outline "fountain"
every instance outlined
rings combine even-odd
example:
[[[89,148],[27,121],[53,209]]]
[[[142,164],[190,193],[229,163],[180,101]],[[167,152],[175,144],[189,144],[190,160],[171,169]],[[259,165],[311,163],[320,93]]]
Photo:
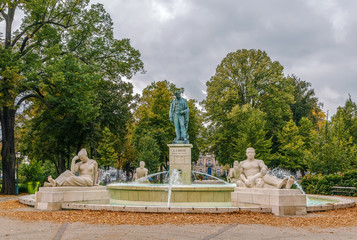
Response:
[[[131,183],[118,183],[106,185],[110,196],[110,204],[106,204],[101,200],[92,198],[94,193],[106,198],[108,194],[104,192],[96,187],[49,187],[41,188],[37,195],[36,200],[34,195],[20,196],[20,202],[38,207],[40,205],[39,200],[52,202],[57,206],[53,210],[64,209],[81,209],[123,211],[148,212],[176,212],[197,213],[208,212],[219,213],[246,210],[258,212],[272,212],[278,215],[303,214],[314,211],[322,211],[340,208],[352,207],[356,204],[350,199],[326,196],[308,196],[312,200],[306,205],[306,195],[298,189],[277,189],[255,188],[241,188],[209,175],[205,173],[191,171],[190,162],[185,163],[187,159],[190,159],[190,148],[186,151],[170,151],[170,162],[171,167],[175,165],[171,161],[174,160],[179,169],[174,169],[144,176]],[[200,174],[207,175],[221,184],[200,184],[192,183],[184,184],[182,177],[182,169],[189,171],[190,176]],[[163,174],[165,183],[161,184],[141,183],[143,179],[150,179],[156,177]],[[268,173],[281,177],[288,176],[286,171],[279,169],[274,169]],[[290,203],[300,201],[299,211],[292,211],[293,206],[285,206]],[[61,190],[61,201],[59,202],[52,196],[54,190],[58,191]],[[273,209],[287,208],[289,210],[282,213]],[[84,193],[78,196],[78,191],[85,191],[91,191],[91,193]],[[278,203],[275,206],[268,202],[272,199]],[[51,194],[51,198],[45,198],[44,193]],[[292,191],[295,194],[289,196]],[[52,210],[48,207],[44,210]],[[177,152],[185,155],[181,156]]]
[[[174,144],[168,144],[169,150],[169,162],[170,170],[168,175],[167,184],[149,184],[151,183],[141,184],[138,182],[122,184],[111,184],[107,186],[112,203],[124,205],[125,204],[136,205],[161,205],[166,202],[170,207],[178,204],[182,206],[201,205],[205,206],[210,205],[212,206],[228,204],[231,200],[230,196],[232,191],[234,190],[235,184],[228,184],[224,182],[221,184],[214,184],[210,185],[206,184],[192,184],[191,155],[191,151],[192,145],[185,143],[178,143]],[[158,173],[150,175],[152,177],[159,174],[165,174],[167,177],[167,172]],[[181,180],[179,185],[178,178],[179,176]],[[149,176],[145,176],[146,180]]]
[[[169,178],[167,184],[152,184],[148,183],[144,184],[135,183],[121,184],[111,184],[107,186],[111,198],[111,202],[115,204],[128,205],[143,205],[147,206],[154,205],[162,205],[166,202],[169,207],[176,205],[185,206],[199,205],[197,206],[213,206],[222,205],[229,206],[231,201],[231,192],[234,190],[235,184],[228,184],[224,182],[221,184],[200,184],[192,183],[191,156],[191,152],[192,144],[189,144],[189,137],[187,133],[189,108],[188,107],[187,100],[181,97],[181,92],[177,90],[175,99],[171,101],[169,116],[171,121],[175,126],[176,136],[172,144],[168,144],[169,150]],[[176,184],[179,175],[183,184]]]
[[[205,173],[191,172],[191,145],[188,140],[187,128],[189,111],[187,101],[180,96],[180,92],[176,92],[176,98],[171,102],[170,113],[170,120],[175,124],[176,137],[172,144],[168,144],[169,150],[169,171],[160,172],[148,175],[148,171],[145,167],[145,163],[141,162],[135,177],[135,182],[110,184],[105,187],[93,186],[97,178],[96,164],[92,165],[95,169],[88,169],[95,174],[92,179],[74,175],[76,169],[78,157],[76,156],[72,161],[73,168],[72,173],[67,171],[56,179],[49,178],[48,187],[43,187],[36,194],[36,200],[31,195],[20,197],[20,202],[31,205],[35,205],[37,209],[44,210],[73,209],[82,209],[145,212],[174,212],[197,213],[208,212],[219,213],[246,210],[258,212],[272,212],[277,215],[290,215],[305,214],[310,211],[321,211],[331,209],[354,206],[355,204],[353,200],[323,196],[324,203],[314,206],[307,206],[306,197],[302,189],[292,176],[287,177],[286,172],[275,170],[268,172],[267,167],[262,160],[254,159],[255,152],[253,148],[247,148],[247,160],[235,164],[230,179],[237,183],[231,184]],[[199,184],[191,179],[193,174],[205,174],[221,184]],[[148,179],[163,174],[167,182],[163,184],[151,184]],[[299,189],[289,189],[294,182]],[[85,162],[89,161],[86,156],[80,159]],[[84,182],[77,188],[79,182]],[[106,204],[109,200],[110,195],[110,205]],[[278,178],[279,174],[283,179]]]
[[[301,185],[297,182],[296,177],[295,178],[294,183],[298,190],[300,190],[303,195],[306,195],[306,204],[309,205],[317,205],[321,203],[325,203],[327,201],[323,201],[319,202],[315,197],[315,200],[313,201],[310,200],[309,196],[307,196]],[[286,170],[279,168],[275,168],[271,170],[270,169],[269,173],[275,176],[280,178],[284,178],[288,176],[289,175],[287,171],[288,170]]]

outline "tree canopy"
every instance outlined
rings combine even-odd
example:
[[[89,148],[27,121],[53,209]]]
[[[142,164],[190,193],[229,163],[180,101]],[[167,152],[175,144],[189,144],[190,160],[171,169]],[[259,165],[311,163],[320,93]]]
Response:
[[[3,193],[8,194],[14,193],[14,166],[15,160],[14,137],[15,115],[16,111],[23,102],[36,99],[60,115],[62,109],[66,110],[61,119],[70,124],[80,124],[86,132],[86,123],[94,121],[100,115],[100,106],[96,105],[100,97],[96,89],[107,82],[112,84],[121,83],[122,76],[129,79],[136,73],[143,70],[143,64],[140,59],[140,53],[130,45],[129,39],[115,40],[113,33],[113,24],[109,15],[104,9],[102,4],[94,4],[89,7],[89,0],[37,0],[29,1],[11,0],[7,1],[3,0],[0,4],[0,20],[5,21],[6,29],[3,44],[0,44],[0,95],[2,134],[2,163],[4,174]],[[19,29],[13,29],[13,22],[15,14],[21,11],[24,15]],[[79,129],[76,133],[80,143],[86,136]]]

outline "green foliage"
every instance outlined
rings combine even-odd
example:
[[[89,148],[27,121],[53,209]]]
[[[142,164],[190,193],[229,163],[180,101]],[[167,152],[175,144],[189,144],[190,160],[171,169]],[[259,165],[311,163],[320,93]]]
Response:
[[[190,109],[189,118],[188,133],[189,137],[189,141],[193,146],[191,150],[191,158],[193,162],[196,162],[199,157],[201,151],[203,147],[202,139],[203,125],[203,117],[201,111],[197,108],[196,104],[196,100],[190,99],[188,101],[189,111]]]
[[[28,193],[28,191],[27,184],[25,184],[19,183],[19,193]]]
[[[357,166],[356,159],[356,145],[353,145],[352,138],[341,126],[342,123],[339,118],[333,118],[331,122],[332,123],[326,122],[325,127],[320,130],[318,134],[313,137],[311,150],[309,154],[307,155],[308,167],[311,172],[320,173],[325,175],[339,172],[346,171]]]
[[[238,109],[249,103],[250,108],[261,111],[264,115],[264,119],[259,118],[260,123],[265,121],[263,131],[267,131],[267,135],[262,132],[253,132],[248,134],[264,136],[263,141],[271,138],[273,153],[277,150],[278,146],[277,138],[277,134],[292,116],[289,104],[293,104],[293,90],[292,79],[283,77],[283,68],[278,61],[272,61],[264,51],[251,49],[251,50],[242,49],[228,54],[217,67],[215,75],[206,83],[207,87],[207,97],[203,102],[205,108],[207,112],[206,117],[210,123],[209,130],[211,132],[213,142],[218,144],[224,141],[230,142],[232,139],[231,132],[236,129],[227,129],[234,108]],[[227,159],[231,154],[233,149],[224,149],[218,146],[214,146],[218,158],[221,163],[232,162],[233,159]],[[262,144],[266,147],[262,151],[268,153],[267,148],[269,144]],[[249,141],[243,144],[248,145]],[[222,154],[227,151],[226,155]],[[241,146],[242,149],[246,146]],[[244,157],[244,154],[239,157]],[[245,124],[248,126],[249,122]],[[263,125],[261,123],[256,125]],[[252,130],[259,130],[257,128]]]
[[[19,173],[24,177],[25,177],[25,181],[26,183],[29,182],[44,181],[45,178],[43,169],[42,165],[40,161],[33,160],[27,165],[28,164],[23,164],[20,169]]]
[[[215,147],[219,162],[222,164],[233,164],[234,160],[240,161],[244,160],[247,147],[253,147],[257,149],[257,158],[262,158],[268,162],[270,161],[271,157],[270,153],[271,139],[267,137],[265,114],[258,109],[253,109],[249,103],[241,107],[238,105],[234,107],[227,117],[227,121],[223,125],[222,130],[216,134],[217,138],[215,143]]]
[[[283,122],[291,117],[291,113],[289,103],[293,103],[293,96],[292,94],[293,88],[291,79],[285,78],[283,74],[283,68],[277,60],[273,62],[264,51],[251,49],[251,50],[242,49],[228,54],[217,67],[215,75],[207,83],[207,97],[203,102],[208,114],[210,120],[219,125],[226,120],[226,117],[236,105],[241,105],[250,104],[253,108],[257,108],[266,113],[267,125],[272,132],[280,127]]]
[[[85,146],[91,149],[91,153],[95,156],[98,143],[103,139],[102,133],[105,127],[116,134],[119,140],[123,142],[128,131],[127,125],[132,119],[132,112],[137,97],[133,95],[133,87],[131,83],[122,81],[122,77],[129,79],[136,73],[143,70],[143,64],[141,60],[139,51],[131,47],[129,38],[119,40],[114,38],[112,21],[102,4],[94,4],[88,7],[89,1],[77,1],[71,0],[51,1],[37,0],[35,1],[20,1],[18,7],[26,10],[21,27],[13,33],[13,47],[0,52],[0,76],[6,79],[0,87],[0,101],[4,102],[1,106],[10,105],[14,106],[15,98],[19,98],[18,102],[28,102],[28,107],[22,116],[21,143],[19,147],[24,154],[43,161],[50,160],[55,164],[58,174],[69,167],[71,156],[81,148]],[[120,151],[120,146],[116,145],[116,151]],[[11,95],[3,95],[10,93],[7,89],[11,89]],[[49,107],[44,109],[43,102]]]
[[[342,107],[338,107],[336,114],[332,117],[332,122],[335,126],[340,132],[345,134],[344,138],[348,139],[351,135],[353,144],[357,144],[357,105],[352,100],[350,95],[345,104],[346,105]]]
[[[97,151],[99,155],[98,161],[98,165],[107,169],[111,166],[114,166],[116,162],[117,164],[118,159],[118,155],[116,152],[114,147],[115,141],[114,135],[112,134],[108,128],[104,128],[102,135],[103,139],[102,140],[98,145]]]
[[[311,83],[304,81],[300,79],[297,76],[293,75],[289,77],[292,79],[292,83],[294,88],[293,93],[294,98],[294,102],[290,103],[290,107],[293,114],[293,119],[296,125],[299,125],[302,118],[307,118],[316,126],[319,120],[319,115],[322,111],[320,107],[322,105],[318,102],[318,98],[315,95],[314,89],[311,89]]]
[[[309,174],[303,177],[301,181],[301,185],[306,193],[313,194],[317,194],[332,195],[332,186],[351,187],[357,187],[357,170],[350,170],[345,172],[341,174],[330,174],[324,176],[320,174],[314,175]]]
[[[149,171],[149,172],[153,173],[158,171],[158,168],[160,164],[160,149],[158,145],[155,140],[153,135],[149,133],[146,134],[140,138],[137,148],[138,156],[138,161],[144,161]]]
[[[282,131],[278,135],[278,139],[280,143],[279,149],[280,159],[279,167],[287,169],[294,171],[299,170],[306,171],[305,151],[307,150],[305,147],[305,143],[302,135],[300,135],[299,128],[295,124],[293,120],[291,120],[283,127]]]
[[[172,84],[167,81],[162,81],[153,83],[143,90],[142,97],[140,98],[139,105],[134,114],[136,119],[133,132],[133,140],[134,146],[138,149],[140,139],[149,133],[156,143],[160,150],[159,154],[160,164],[168,162],[168,149],[167,144],[171,142],[175,137],[174,126],[170,123],[168,115],[170,106],[170,100],[174,97],[173,93],[177,88]]]

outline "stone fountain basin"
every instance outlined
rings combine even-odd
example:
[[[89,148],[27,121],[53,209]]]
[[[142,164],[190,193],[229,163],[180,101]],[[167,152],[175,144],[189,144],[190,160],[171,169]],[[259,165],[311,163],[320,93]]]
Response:
[[[256,206],[247,206],[232,207],[230,203],[226,206],[218,206],[221,204],[215,203],[209,206],[198,205],[193,203],[191,206],[180,206],[168,207],[167,203],[163,203],[159,206],[151,205],[147,201],[145,205],[141,205],[139,201],[137,201],[138,205],[124,204],[119,205],[103,204],[73,203],[67,202],[62,203],[62,209],[66,209],[81,210],[85,209],[96,210],[118,211],[125,212],[149,212],[184,213],[223,213],[241,211],[248,211],[266,213],[272,212],[272,209],[268,207]],[[356,204],[353,199],[343,197],[320,195],[308,195],[308,196],[316,199],[322,199],[324,203],[312,206],[307,206],[307,213],[345,208],[354,207]],[[19,196],[19,201],[24,204],[31,206],[35,206],[35,194],[30,195]],[[325,201],[327,199],[332,200],[329,203]]]
[[[196,202],[231,202],[231,194],[234,190],[236,184],[192,184],[190,185],[173,185],[171,191],[171,196],[170,203],[181,203],[185,202],[189,203]],[[168,194],[169,184],[111,184],[107,186],[111,200],[116,201],[145,202],[164,203],[168,203]]]

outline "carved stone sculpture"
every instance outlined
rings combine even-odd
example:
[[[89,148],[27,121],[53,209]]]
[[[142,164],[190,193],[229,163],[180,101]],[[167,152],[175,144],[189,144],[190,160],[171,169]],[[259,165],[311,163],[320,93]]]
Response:
[[[274,176],[267,174],[268,169],[262,160],[255,159],[255,152],[254,148],[248,148],[246,151],[247,159],[241,162],[239,166],[240,176],[240,180],[236,182],[238,187],[257,188],[269,188],[286,189],[290,189],[294,181],[294,176],[287,177],[283,179],[280,179]]]
[[[136,174],[134,176],[133,181],[138,181],[138,183],[150,183],[148,179],[147,180],[148,170],[149,169],[145,168],[145,163],[144,161],[140,161],[140,167],[136,169]]]
[[[171,101],[169,116],[170,120],[174,125],[175,127],[176,137],[173,141],[173,144],[188,144],[189,142],[189,136],[187,132],[188,128],[189,118],[189,109],[188,105],[187,100],[181,97],[181,91],[176,91],[175,94],[176,98]]]
[[[79,152],[78,155],[73,158],[71,164],[71,171],[68,170],[61,174],[58,178],[54,179],[50,176],[48,178],[48,182],[45,182],[44,187],[49,187],[72,186],[92,186],[96,185],[98,174],[97,170],[98,166],[96,161],[88,158],[86,149],[82,148]],[[76,176],[76,172],[80,173]]]
[[[229,173],[227,177],[227,181],[231,183],[236,183],[240,178],[239,166],[239,162],[238,161],[234,161],[233,168],[230,168],[230,169]]]

